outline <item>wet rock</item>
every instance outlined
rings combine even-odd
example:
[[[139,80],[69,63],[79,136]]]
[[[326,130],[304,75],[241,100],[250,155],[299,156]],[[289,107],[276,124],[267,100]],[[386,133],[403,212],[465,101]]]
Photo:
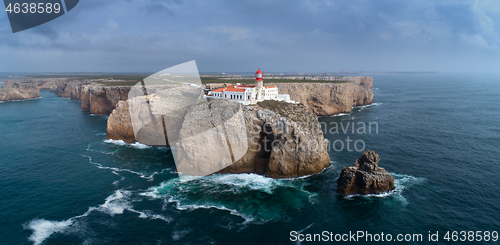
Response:
[[[344,167],[338,180],[337,181],[338,186],[336,192],[343,195],[362,194],[376,194],[390,191],[394,189],[394,177],[383,168],[379,167],[378,164],[380,160],[378,154],[372,151],[365,151],[360,158],[355,161],[354,165],[348,167]]]

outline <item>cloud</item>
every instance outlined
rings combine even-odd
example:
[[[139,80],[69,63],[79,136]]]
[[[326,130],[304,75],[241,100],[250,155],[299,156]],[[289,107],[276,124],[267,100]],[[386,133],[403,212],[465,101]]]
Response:
[[[228,34],[230,40],[237,40],[246,39],[250,37],[248,28],[231,27],[225,26],[212,26],[208,28],[211,32]]]
[[[497,48],[496,44],[494,44],[490,45],[481,35],[475,34],[474,35],[460,34],[460,38],[465,42],[472,45],[483,48],[490,48],[495,49]]]
[[[216,0],[212,1],[194,0],[189,1],[173,0],[87,0],[81,2],[69,13],[51,22],[30,30],[14,34],[8,32],[11,27],[0,21],[0,57],[8,57],[12,59],[0,59],[0,72],[13,70],[38,71],[43,68],[52,71],[154,71],[190,60],[196,59],[201,71],[244,71],[265,65],[268,70],[285,71],[374,70],[445,70],[454,67],[458,70],[469,69],[473,70],[486,69],[485,63],[498,64],[500,36],[497,29],[500,24],[500,9],[497,1],[410,1],[386,0],[372,1],[364,0],[342,1],[263,0],[247,1]],[[42,56],[45,61],[42,67],[37,63]],[[471,54],[477,55],[475,62],[471,59]],[[456,64],[444,67],[443,63]]]
[[[107,23],[106,24],[106,25],[109,29],[114,30],[118,29],[119,25],[114,21],[111,19],[109,19]]]

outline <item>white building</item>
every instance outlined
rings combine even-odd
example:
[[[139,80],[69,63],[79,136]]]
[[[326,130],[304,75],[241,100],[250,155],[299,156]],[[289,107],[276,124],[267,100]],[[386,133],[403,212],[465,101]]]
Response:
[[[219,88],[209,92],[206,98],[224,99],[241,103],[245,105],[254,104],[266,100],[272,100],[283,101],[289,103],[295,103],[295,101],[290,100],[290,95],[286,94],[278,94],[278,88],[275,86],[271,86],[263,87],[262,73],[259,68],[255,75],[256,79],[255,81],[255,85],[231,85],[224,88]]]

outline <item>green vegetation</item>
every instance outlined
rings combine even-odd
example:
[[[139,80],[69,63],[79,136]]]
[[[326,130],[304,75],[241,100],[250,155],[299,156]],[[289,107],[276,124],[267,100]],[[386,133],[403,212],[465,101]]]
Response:
[[[298,120],[303,119],[304,116],[306,116],[307,109],[302,105],[300,104],[294,104],[280,101],[270,100],[265,100],[261,102],[258,102],[257,105],[261,107],[272,111],[281,115],[282,116],[288,117],[294,120]]]
[[[254,84],[256,80],[252,79],[229,79],[231,80],[222,79],[214,77],[203,77],[201,78],[202,84],[215,83],[222,83],[233,84],[237,83],[244,84]],[[271,83],[345,83],[349,81],[334,81],[316,80],[312,80],[290,79],[264,79],[264,84]]]
[[[98,81],[97,83],[101,84],[105,86],[133,86],[139,82],[139,80],[128,80],[124,81]]]
[[[261,102],[256,103],[258,104],[257,105],[263,108],[268,109],[283,116],[284,116],[288,113],[285,112],[287,111],[291,108],[292,104],[289,103],[272,100],[265,100]]]

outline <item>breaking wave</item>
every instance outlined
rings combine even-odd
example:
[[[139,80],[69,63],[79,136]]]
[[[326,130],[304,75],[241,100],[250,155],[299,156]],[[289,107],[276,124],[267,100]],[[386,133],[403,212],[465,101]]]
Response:
[[[28,239],[30,241],[35,245],[41,244],[54,233],[64,233],[68,232],[73,228],[77,228],[80,226],[79,219],[86,217],[90,214],[95,211],[108,214],[113,217],[113,216],[123,214],[125,210],[138,214],[140,218],[159,219],[169,222],[173,219],[157,214],[155,214],[148,210],[140,211],[133,209],[130,199],[132,192],[125,190],[116,190],[113,194],[107,197],[104,203],[96,207],[89,207],[87,211],[83,214],[63,221],[54,221],[42,219],[35,219],[24,225],[24,228],[34,231]]]
[[[333,115],[333,117],[342,116],[349,115],[349,113],[341,113]]]
[[[402,174],[390,173],[395,179],[394,181],[395,189],[391,191],[377,194],[359,195],[360,194],[348,195],[344,198],[350,199],[354,197],[359,197],[372,198],[370,197],[381,198],[394,197],[397,199],[401,200],[401,202],[407,206],[408,202],[402,194],[405,189],[412,186],[425,182],[426,178],[416,177],[409,175]]]
[[[86,157],[88,158],[90,163],[96,166],[97,168],[102,169],[112,170],[113,174],[118,175],[119,175],[118,172],[126,172],[138,175],[141,178],[149,180],[153,180],[155,175],[161,174],[167,171],[172,173],[172,170],[169,168],[165,168],[160,171],[156,171],[149,173],[142,172],[140,171],[136,171],[129,169],[122,168],[116,167],[111,167],[105,166],[99,163],[95,162],[92,161],[92,157],[91,157],[87,155],[83,155],[81,156]],[[115,184],[119,182],[113,182]]]
[[[353,109],[357,109],[359,111],[364,110],[362,109],[374,106],[379,106],[383,103],[371,103],[371,104],[360,106],[356,106],[351,108],[351,112],[349,113],[341,113],[330,116],[332,117],[345,116],[350,115]]]
[[[383,103],[372,103],[370,104],[361,106],[357,106],[353,107],[353,109],[356,108],[360,110],[362,110],[362,109],[374,106],[379,106]]]
[[[219,175],[206,176],[182,183],[179,178],[170,179],[159,186],[149,188],[148,191],[139,194],[152,198],[162,199],[170,203],[175,203],[177,210],[211,209],[214,208],[220,210],[227,211],[231,214],[242,218],[246,221],[242,223],[255,222],[260,223],[286,216],[287,210],[298,208],[313,202],[317,194],[309,192],[303,188],[307,185],[307,181],[303,179],[274,179],[255,174],[225,174]]]
[[[55,233],[58,233],[63,231],[74,223],[72,219],[64,221],[50,221],[43,219],[39,219],[31,221],[23,228],[33,230],[32,235],[27,239],[33,242],[34,245],[38,245],[42,243],[46,239]]]
[[[122,140],[119,140],[107,139],[103,141],[110,144],[113,144],[121,146],[128,146],[139,149],[147,149],[152,147],[138,142],[132,143],[131,144],[127,143]]]

